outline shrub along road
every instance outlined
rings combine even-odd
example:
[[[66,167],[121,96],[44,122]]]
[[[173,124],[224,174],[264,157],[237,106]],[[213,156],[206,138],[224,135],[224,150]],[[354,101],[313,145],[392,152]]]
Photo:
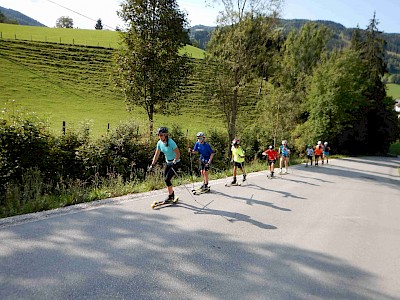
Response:
[[[397,299],[400,294],[400,262],[398,258],[400,251],[400,224],[397,219],[400,214],[400,181],[398,170],[400,159],[367,157],[330,160],[328,165],[310,168],[299,165],[292,168],[290,173],[268,181],[265,171],[248,175],[248,184],[238,187],[225,187],[226,180],[212,181],[210,193],[193,197],[190,192],[192,186],[175,188],[182,201],[176,205],[155,210],[149,208],[152,201],[164,198],[165,190],[129,196],[42,213],[0,220],[0,299],[255,299],[333,299]]]

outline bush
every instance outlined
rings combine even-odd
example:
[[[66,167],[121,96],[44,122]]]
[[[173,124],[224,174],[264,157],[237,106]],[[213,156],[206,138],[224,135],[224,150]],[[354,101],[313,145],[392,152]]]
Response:
[[[207,141],[211,146],[216,153],[211,166],[220,171],[221,170],[226,170],[228,165],[230,167],[230,159],[231,153],[230,151],[231,147],[228,135],[225,133],[220,132],[214,129],[208,133],[207,137]]]
[[[4,114],[0,122],[0,211],[1,217],[37,211],[89,201],[102,197],[119,195],[124,192],[135,191],[134,186],[145,179],[148,187],[158,187],[163,186],[162,174],[163,158],[158,159],[158,174],[151,174],[146,178],[147,167],[150,163],[158,140],[156,136],[150,138],[139,135],[139,126],[133,122],[121,124],[110,133],[95,141],[89,140],[89,128],[85,126],[79,130],[71,129],[61,136],[54,136],[48,132],[46,124],[38,119],[33,115],[18,113],[14,115]],[[216,131],[211,131],[208,136],[208,141],[217,153],[212,165],[215,169],[224,170],[229,166],[230,154],[230,145],[227,135]],[[175,126],[170,129],[170,136],[177,144],[181,152],[182,169],[185,173],[190,171],[190,163],[187,147],[193,147],[194,142],[189,140],[180,127]]]
[[[51,164],[50,157],[50,150],[52,147],[53,139],[47,130],[46,124],[38,119],[33,115],[11,115],[5,114],[0,125],[0,191],[3,196],[5,192],[4,186],[9,182],[20,182],[25,171],[31,168],[35,168],[44,173],[48,171]]]

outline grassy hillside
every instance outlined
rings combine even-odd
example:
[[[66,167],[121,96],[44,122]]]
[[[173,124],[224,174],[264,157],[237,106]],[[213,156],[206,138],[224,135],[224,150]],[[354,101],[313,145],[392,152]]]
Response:
[[[9,109],[18,109],[25,108],[49,119],[51,128],[57,132],[61,131],[63,121],[67,121],[67,127],[83,122],[92,122],[93,135],[98,136],[104,134],[109,124],[114,127],[121,121],[132,119],[143,124],[143,131],[147,125],[147,116],[143,108],[137,108],[132,112],[128,114],[126,110],[123,95],[116,90],[110,80],[109,76],[114,49],[95,47],[91,47],[21,41],[11,41],[3,40],[0,44],[0,63],[4,71],[0,72],[0,103],[3,108],[6,102],[15,100],[14,107]],[[198,114],[198,109],[207,111],[207,106],[202,100],[202,94],[198,87],[198,82],[194,77],[191,81],[191,87],[190,99],[180,107],[181,115],[170,116],[160,115],[155,115],[155,126],[163,124],[181,124],[183,128],[192,131],[204,130],[204,122],[214,114]],[[221,128],[223,124],[216,118],[212,123]]]
[[[93,30],[79,29],[57,28],[52,28],[33,26],[26,26],[0,23],[0,39],[11,40],[16,40],[33,41],[53,43],[66,44],[112,48],[118,48],[120,39],[119,32],[107,30]],[[186,45],[181,51],[188,54],[193,58],[204,58],[204,51],[190,45]]]
[[[392,96],[395,99],[400,99],[400,85],[398,84],[387,84],[387,92],[388,96]]]
[[[124,96],[114,89],[109,77],[109,71],[112,66],[112,58],[115,48],[111,47],[99,47],[100,41],[106,41],[108,36],[109,45],[117,46],[118,32],[87,30],[44,28],[4,24],[0,24],[0,32],[3,37],[0,44],[0,62],[5,71],[0,73],[0,108],[10,101],[15,99],[14,110],[22,106],[49,119],[51,128],[57,132],[61,131],[62,121],[76,125],[80,122],[91,122],[93,135],[99,136],[105,133],[109,123],[111,128],[116,126],[120,122],[130,118],[142,124],[143,131],[147,126],[147,116],[143,108],[137,108],[129,114],[125,110]],[[190,132],[207,131],[213,128],[224,130],[224,119],[218,111],[210,106],[203,96],[201,78],[198,68],[205,52],[190,45],[181,50],[189,54],[196,70],[190,79],[188,85],[184,88],[187,92],[187,98],[177,107],[173,108],[174,116],[159,114],[155,116],[155,126],[178,124],[184,129]],[[241,125],[246,121],[252,122],[254,114],[254,105],[258,89],[256,85],[243,92],[248,99],[248,106],[244,109],[241,119]],[[75,43],[67,44],[48,41],[50,35],[54,36],[64,34],[60,40],[73,39]],[[33,38],[24,40],[4,37],[13,37],[11,32],[17,32],[21,37],[24,30],[26,35],[31,34]],[[34,41],[39,35],[47,37],[47,42]],[[77,44],[77,40],[85,41],[82,46]]]

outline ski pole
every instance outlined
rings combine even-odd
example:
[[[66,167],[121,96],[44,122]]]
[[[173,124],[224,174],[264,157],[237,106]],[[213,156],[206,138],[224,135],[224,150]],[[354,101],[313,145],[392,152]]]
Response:
[[[190,194],[194,201],[200,205],[204,205],[202,204],[196,200],[194,196],[193,197],[193,192],[189,191],[189,190],[185,184],[182,185],[185,187],[185,188]],[[178,175],[178,174],[174,168],[173,165],[171,168],[175,175],[180,178],[182,179],[182,177]]]
[[[192,184],[192,192],[195,191],[194,183],[193,172],[193,163],[191,150],[189,154],[190,156],[190,169]]]

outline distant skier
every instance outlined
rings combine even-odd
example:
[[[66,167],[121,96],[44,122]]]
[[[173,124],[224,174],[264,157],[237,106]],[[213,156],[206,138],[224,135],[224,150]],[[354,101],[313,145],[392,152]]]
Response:
[[[210,165],[215,154],[215,151],[211,148],[210,144],[205,141],[206,135],[202,132],[198,132],[197,135],[197,141],[193,149],[189,149],[189,153],[199,153],[200,155],[200,164],[201,174],[203,178],[203,184],[200,189],[203,191],[205,191],[209,190],[208,183],[208,177],[209,177],[208,173],[210,166]]]
[[[245,154],[245,153],[243,149],[239,144],[240,144],[240,140],[238,139],[233,139],[232,142],[232,148],[231,146],[232,156],[231,161],[234,165],[233,170],[233,178],[232,185],[237,184],[236,175],[237,177],[237,168],[238,168],[242,171],[243,177],[243,182],[246,181],[246,173],[244,168]]]
[[[328,146],[328,142],[324,142],[324,147],[323,152],[322,163],[324,163],[324,159],[326,158],[326,162],[328,165],[328,161],[330,154],[330,147]]]
[[[283,139],[282,144],[279,148],[280,160],[280,174],[286,174],[288,173],[288,166],[289,162],[290,150],[287,144],[287,141]],[[282,171],[282,167],[283,163],[285,166],[285,172],[283,173]]]
[[[313,162],[314,149],[313,148],[311,144],[309,144],[306,150],[306,156],[307,160],[306,161],[306,165],[304,166],[308,167],[308,163],[310,160],[310,166],[312,166]]]
[[[267,156],[268,163],[270,174],[270,178],[273,178],[274,174],[274,166],[277,159],[278,153],[273,147],[271,144],[268,149],[262,153],[262,155]]]
[[[318,166],[319,161],[320,157],[322,159],[323,152],[323,148],[322,143],[321,141],[318,141],[314,151],[315,155],[315,166]]]

